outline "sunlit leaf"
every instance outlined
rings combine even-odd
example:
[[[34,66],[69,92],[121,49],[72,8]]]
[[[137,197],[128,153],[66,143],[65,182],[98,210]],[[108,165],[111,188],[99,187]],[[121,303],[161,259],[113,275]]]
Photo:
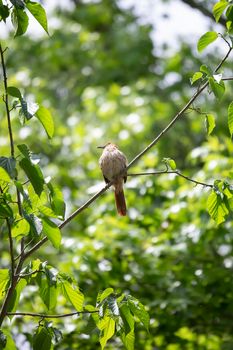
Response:
[[[28,282],[24,279],[20,279],[13,293],[13,295],[10,301],[7,312],[15,312],[18,306],[19,301],[22,290],[26,287],[27,283]]]
[[[209,85],[214,94],[217,99],[221,99],[223,97],[225,90],[225,85],[223,81],[222,81],[219,83],[217,83],[211,76],[209,79]]]
[[[207,209],[210,215],[215,221],[218,225],[225,221],[225,217],[227,216],[229,212],[223,199],[221,196],[214,191],[212,191],[208,198],[207,203]]]
[[[10,282],[10,278],[9,271],[8,269],[0,269],[0,300],[4,297],[7,287],[8,283]]]
[[[101,332],[99,340],[100,340],[101,348],[102,349],[104,349],[108,340],[114,335],[115,331],[115,321],[111,318],[107,316],[105,316],[103,320],[102,319],[99,325],[99,329],[101,329]]]
[[[43,189],[44,182],[43,175],[38,165],[33,165],[27,158],[23,158],[19,163],[20,166],[24,171],[31,183],[34,189],[38,196],[40,196]]]
[[[48,219],[49,218],[44,217],[42,220],[43,224],[43,228],[44,232],[52,244],[56,249],[59,249],[61,242],[61,234],[60,230],[55,223]]]
[[[149,315],[142,303],[140,303],[137,299],[130,296],[128,299],[128,304],[131,311],[135,316],[137,316],[140,321],[145,327],[148,331],[149,325]]]
[[[57,288],[55,284],[51,284],[47,278],[43,278],[40,283],[39,294],[41,298],[46,306],[48,310],[52,310],[56,307],[57,301]]]
[[[105,290],[98,293],[97,299],[97,303],[100,303],[110,295],[114,292],[113,288],[109,288],[105,289]]]
[[[228,108],[228,125],[231,137],[232,137],[233,133],[233,102],[231,102]]]
[[[28,234],[30,230],[30,226],[27,220],[23,218],[22,218],[13,226],[12,231],[12,237],[24,236]]]
[[[197,48],[199,52],[203,51],[206,47],[212,43],[218,38],[218,34],[217,33],[212,31],[213,32],[207,32],[203,35],[202,35],[198,41]]]
[[[210,135],[214,129],[216,125],[215,121],[215,117],[211,114],[207,114],[205,118],[206,122],[206,128],[208,135]]]
[[[44,9],[40,4],[36,2],[28,1],[26,3],[27,10],[28,9],[34,17],[46,32],[48,33],[48,29],[46,13]]]
[[[0,166],[0,181],[8,182],[8,184],[11,180],[10,177],[7,172],[4,168]]]
[[[13,180],[15,177],[17,172],[16,171],[16,160],[14,158],[10,157],[0,157],[0,167],[4,168]]]
[[[23,9],[19,8],[14,8],[11,13],[12,22],[15,28],[15,37],[23,35],[26,31],[28,27],[29,21],[28,17],[26,13]]]
[[[191,80],[191,84],[193,84],[197,81],[203,77],[203,73],[201,72],[195,72],[191,79],[189,80]]]
[[[49,110],[46,108],[42,106],[40,106],[35,115],[39,120],[43,126],[49,138],[52,138],[54,133],[54,124],[52,116]]]
[[[228,1],[222,0],[218,2],[213,6],[213,14],[216,22],[218,22],[221,16],[226,8],[229,5]]]
[[[77,311],[82,311],[83,309],[84,296],[83,295],[76,286],[75,290],[72,285],[67,281],[62,281],[61,284],[61,289],[64,296],[74,307]]]

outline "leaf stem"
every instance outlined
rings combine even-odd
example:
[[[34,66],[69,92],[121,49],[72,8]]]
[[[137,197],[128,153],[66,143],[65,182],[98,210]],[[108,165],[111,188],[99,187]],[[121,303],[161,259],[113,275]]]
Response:
[[[77,312],[79,311],[63,314],[56,315],[50,314],[52,315],[48,314],[35,313],[27,312],[17,312],[13,313],[11,312],[7,312],[7,315],[10,316],[21,316],[38,317],[43,319],[48,318],[52,318],[56,319],[59,318],[63,318],[72,316],[76,315],[87,314],[98,313],[99,311],[100,310],[96,310],[94,311],[83,311]]]

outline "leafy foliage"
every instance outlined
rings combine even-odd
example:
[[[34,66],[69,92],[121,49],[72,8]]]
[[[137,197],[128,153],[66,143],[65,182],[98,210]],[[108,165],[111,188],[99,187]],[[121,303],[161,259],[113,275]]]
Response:
[[[97,348],[154,349],[211,349],[232,348],[232,326],[228,318],[232,308],[232,239],[230,233],[232,225],[232,141],[232,94],[231,83],[223,79],[231,75],[232,68],[217,50],[199,58],[189,43],[182,43],[176,52],[170,53],[164,48],[160,58],[150,38],[151,26],[140,24],[130,10],[122,9],[116,1],[80,2],[71,11],[57,10],[58,24],[51,37],[31,38],[23,35],[28,29],[28,11],[32,14],[47,33],[48,27],[45,11],[39,2],[12,0],[11,4],[0,1],[0,20],[4,22],[10,15],[15,27],[15,41],[11,42],[12,50],[2,52],[7,59],[7,86],[0,109],[2,147],[0,161],[0,225],[2,260],[0,274],[0,296],[2,305],[14,286],[6,312],[35,312],[33,319],[19,318],[12,319],[12,332],[4,326],[0,334],[0,347],[15,349],[19,342],[19,335],[35,349]],[[98,167],[96,146],[111,140],[118,142],[130,160],[152,141],[160,131],[162,136],[156,146],[146,153],[132,169],[132,173],[149,172],[151,176],[128,176],[126,192],[129,217],[120,219],[116,216],[111,190],[103,196],[64,228],[66,207],[68,215],[82,205],[99,188],[100,172]],[[229,39],[232,28],[232,5],[226,1],[220,1],[213,6],[213,14],[217,23],[223,15],[226,19],[226,36],[213,31],[205,33],[198,41],[197,50],[201,52],[219,37],[218,44]],[[163,131],[176,110],[186,104],[192,94],[189,78],[199,92],[204,83],[209,86],[172,127],[167,135]],[[10,112],[14,150],[8,147],[9,129],[5,112]],[[178,76],[171,84],[169,77]],[[33,258],[34,252],[40,259]]]

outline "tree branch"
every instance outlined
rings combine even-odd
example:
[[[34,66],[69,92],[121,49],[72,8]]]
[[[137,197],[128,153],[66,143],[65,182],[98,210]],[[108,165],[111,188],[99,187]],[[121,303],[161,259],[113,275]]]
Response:
[[[164,170],[164,171],[145,172],[137,173],[131,173],[126,175],[129,176],[142,176],[153,175],[170,174],[175,174],[197,185],[201,185],[205,187],[209,187],[211,188],[215,187],[213,185],[198,181],[195,180],[181,173],[177,170],[172,171],[168,170]]]
[[[59,318],[63,318],[72,316],[76,315],[87,314],[97,313],[100,311],[98,310],[94,311],[89,311],[73,312],[65,314],[55,315],[43,314],[39,313],[23,312],[17,312],[13,313],[11,312],[7,312],[7,315],[10,316],[23,316],[34,317],[38,317],[43,319],[48,318],[52,318],[56,319]]]

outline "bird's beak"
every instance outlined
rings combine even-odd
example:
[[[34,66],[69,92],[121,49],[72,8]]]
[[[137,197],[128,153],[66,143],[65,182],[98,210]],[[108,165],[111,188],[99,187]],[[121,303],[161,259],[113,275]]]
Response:
[[[97,146],[97,148],[104,149],[106,147],[104,146]]]

